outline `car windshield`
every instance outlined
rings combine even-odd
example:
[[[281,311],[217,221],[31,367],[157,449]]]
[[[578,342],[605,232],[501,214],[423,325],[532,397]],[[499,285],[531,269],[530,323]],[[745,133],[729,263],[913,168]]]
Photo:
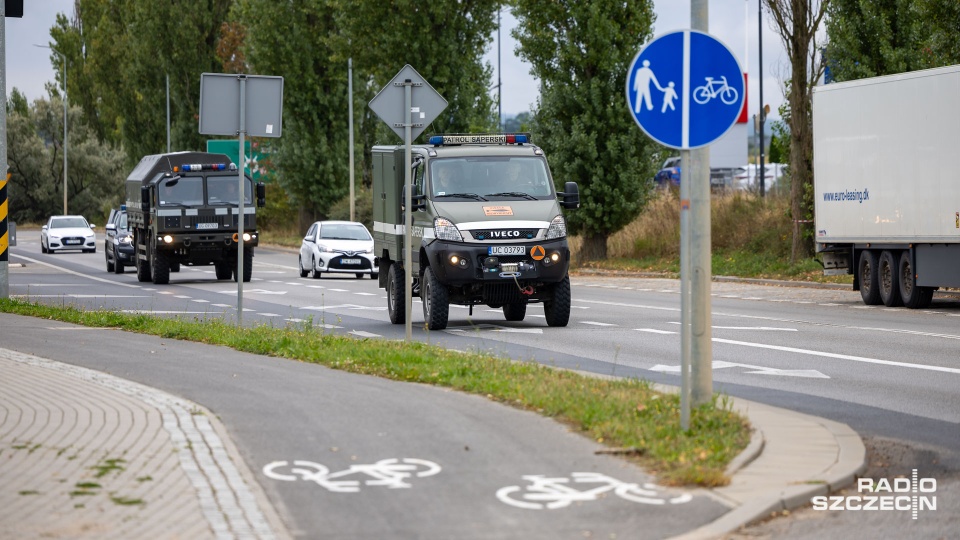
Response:
[[[198,205],[203,204],[203,178],[198,176],[193,177],[185,177],[166,179],[161,181],[158,193],[159,204],[163,206],[178,205]]]
[[[237,205],[239,202],[237,194],[238,190],[238,180],[236,176],[207,176],[208,204],[213,205]],[[244,187],[244,204],[250,204],[252,195],[252,182],[250,178],[245,177]]]
[[[553,197],[552,183],[544,159],[537,157],[479,157],[445,158],[432,160],[430,166],[430,193],[432,197],[464,198],[471,200],[487,200],[491,197],[524,198],[524,199]]]
[[[89,226],[82,217],[69,217],[65,218],[53,219],[50,226],[52,228],[85,228]]]
[[[365,226],[358,224],[323,224],[320,228],[318,239],[339,240],[372,240]]]

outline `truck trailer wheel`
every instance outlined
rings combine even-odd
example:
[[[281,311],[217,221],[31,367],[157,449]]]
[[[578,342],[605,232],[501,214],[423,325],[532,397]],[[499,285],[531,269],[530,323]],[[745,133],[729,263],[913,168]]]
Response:
[[[506,321],[524,321],[527,303],[514,303],[512,304],[507,304],[503,305],[503,311]]]
[[[882,302],[880,295],[878,275],[877,273],[878,259],[876,252],[868,250],[861,251],[858,263],[858,274],[860,287],[860,291],[864,304],[869,305],[880,305]]]
[[[421,292],[424,317],[425,324],[429,330],[441,330],[447,327],[449,312],[449,300],[446,287],[438,280],[432,269],[428,267],[424,273],[424,281]]]
[[[899,259],[894,251],[884,250],[881,255],[877,267],[880,295],[884,305],[888,307],[896,307],[904,305],[900,293],[899,280]]]
[[[388,310],[389,320],[394,324],[405,324],[405,310],[404,275],[395,262],[389,266],[386,286]]]
[[[899,274],[899,290],[904,305],[909,308],[914,309],[925,308],[929,306],[932,300],[934,288],[930,287],[920,287],[916,285],[916,274],[912,267],[911,252],[908,250],[901,253],[898,270]]]
[[[135,239],[135,243],[136,247],[135,252],[135,265],[137,273],[138,282],[150,282],[152,278],[150,268],[149,258],[145,259],[141,259],[140,255],[141,253],[141,247],[148,254],[147,245],[142,245],[139,243],[140,239],[140,235],[138,234]]]
[[[151,261],[152,280],[154,284],[169,284],[170,264],[169,258],[166,253],[154,251]]]
[[[563,280],[555,285],[553,290],[551,299],[544,301],[544,312],[547,324],[552,327],[563,327],[568,324],[571,306],[571,292],[569,276],[565,276]]]

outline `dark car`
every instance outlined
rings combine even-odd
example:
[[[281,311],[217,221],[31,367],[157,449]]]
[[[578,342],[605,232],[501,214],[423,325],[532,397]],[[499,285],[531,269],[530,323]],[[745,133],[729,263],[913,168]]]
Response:
[[[125,266],[135,266],[135,253],[132,241],[132,234],[128,228],[126,211],[123,205],[121,209],[112,209],[105,228],[105,238],[104,251],[107,271],[122,275]]]
[[[659,172],[655,175],[654,180],[657,187],[662,188],[678,187],[680,184],[681,171],[680,167],[681,157],[672,157],[667,159]]]

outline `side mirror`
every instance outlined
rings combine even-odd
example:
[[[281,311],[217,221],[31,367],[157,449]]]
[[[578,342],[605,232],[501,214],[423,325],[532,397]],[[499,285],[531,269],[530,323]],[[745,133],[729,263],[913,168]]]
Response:
[[[149,186],[141,186],[141,210],[145,213],[150,212],[150,190]]]
[[[105,232],[107,236],[114,236],[116,233],[116,225],[112,223],[108,223],[105,227]]]
[[[42,231],[46,231],[48,228],[48,226],[47,225],[43,225],[41,228]]]
[[[578,184],[575,182],[565,182],[565,191],[557,194],[563,199],[560,204],[563,208],[570,209],[577,209],[580,205]]]
[[[426,199],[425,195],[420,194],[419,189],[414,185],[411,197],[411,201],[414,211],[426,210],[426,205],[425,201]],[[406,200],[407,186],[403,186],[401,193],[401,208],[402,210]]]
[[[261,208],[265,206],[265,184],[262,182],[257,182],[256,186],[257,206]]]

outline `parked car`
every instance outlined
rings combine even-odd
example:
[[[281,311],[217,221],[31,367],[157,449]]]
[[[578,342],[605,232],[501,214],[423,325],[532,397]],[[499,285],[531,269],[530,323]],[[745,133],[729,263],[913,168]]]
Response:
[[[747,164],[736,169],[733,178],[733,188],[742,191],[759,191],[758,172],[759,166],[755,164]],[[764,191],[774,189],[783,174],[784,165],[776,163],[766,163],[764,166]]]
[[[313,278],[320,279],[324,273],[354,274],[358,279],[368,273],[373,280],[379,275],[377,263],[373,253],[374,241],[368,230],[362,223],[346,221],[318,221],[311,225],[302,242],[299,255],[299,267],[300,277],[307,277],[311,272]]]
[[[123,274],[125,266],[135,266],[134,250],[132,234],[128,227],[126,209],[123,205],[121,209],[112,209],[105,228],[104,251],[107,272],[113,272],[117,274]]]
[[[654,178],[656,186],[660,188],[679,187],[680,183],[681,169],[681,159],[678,155],[667,159],[664,163],[660,171],[658,171]]]
[[[45,225],[41,229],[41,252],[46,253],[53,253],[66,250],[80,250],[85,253],[96,253],[96,240],[94,231],[95,225],[90,225],[83,216],[75,215],[59,215],[50,217]]]

